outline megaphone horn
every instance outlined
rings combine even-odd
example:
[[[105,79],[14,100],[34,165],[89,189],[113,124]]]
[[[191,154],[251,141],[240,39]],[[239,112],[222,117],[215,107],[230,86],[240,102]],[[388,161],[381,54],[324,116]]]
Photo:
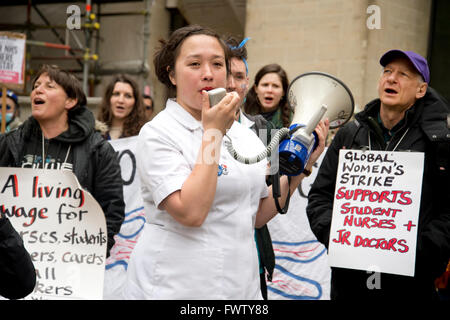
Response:
[[[280,143],[279,150],[279,157],[280,173],[292,176],[302,173],[305,166],[310,155],[317,145],[317,138],[313,133],[314,129],[322,118],[328,118],[330,122],[330,128],[338,128],[347,122],[353,114],[354,106],[354,100],[351,92],[345,84],[334,76],[321,72],[309,72],[296,77],[290,84],[288,88],[288,102],[294,112],[293,119],[290,126],[291,132],[296,130],[289,139],[284,140]]]
[[[294,116],[291,124],[304,124],[308,123],[315,111],[323,105],[327,106],[327,111],[324,115],[324,118],[328,118],[330,122],[330,128],[333,129],[341,126],[347,122],[353,114],[354,106],[354,100],[351,92],[347,86],[340,80],[329,74],[321,72],[310,72],[298,76],[291,82],[288,88],[288,101],[290,106],[294,112]]]

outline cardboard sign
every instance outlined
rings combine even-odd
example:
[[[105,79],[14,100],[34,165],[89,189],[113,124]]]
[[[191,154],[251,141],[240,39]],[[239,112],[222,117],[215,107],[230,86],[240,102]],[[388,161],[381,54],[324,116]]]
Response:
[[[107,233],[105,218],[100,206],[89,192],[82,189],[75,175],[70,171],[21,168],[0,168],[0,207],[1,213],[9,218],[12,224],[24,241],[24,245],[30,255],[37,272],[37,283],[34,290],[26,299],[102,299],[105,262],[106,261]]]
[[[340,150],[329,245],[329,258],[331,266],[412,276],[414,275],[418,220],[420,204],[424,158],[424,153],[345,150]]]
[[[10,32],[0,32],[0,84],[14,90],[22,90],[24,85],[25,67],[26,34]]]

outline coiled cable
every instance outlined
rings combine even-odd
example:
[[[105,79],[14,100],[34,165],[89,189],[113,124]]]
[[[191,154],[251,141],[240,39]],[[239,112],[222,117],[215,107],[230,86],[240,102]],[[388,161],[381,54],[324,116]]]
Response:
[[[231,138],[225,134],[225,137],[228,138],[228,142],[226,139],[224,142],[227,149],[230,154],[236,160],[242,163],[247,164],[253,164],[259,162],[264,159],[270,157],[275,147],[277,147],[280,141],[290,134],[290,130],[287,128],[282,128],[278,130],[265,150],[255,156],[251,157],[245,157],[237,153],[233,146]]]

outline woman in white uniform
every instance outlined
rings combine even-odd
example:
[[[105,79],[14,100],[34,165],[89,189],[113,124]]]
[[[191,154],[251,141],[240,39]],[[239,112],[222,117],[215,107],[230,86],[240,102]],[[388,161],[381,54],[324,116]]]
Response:
[[[245,165],[234,160],[223,144],[225,134],[231,138],[237,151],[244,155],[254,155],[265,148],[254,132],[233,120],[240,100],[236,92],[228,93],[217,105],[210,107],[207,90],[226,86],[228,67],[228,47],[214,31],[200,26],[188,26],[175,31],[167,42],[161,41],[162,46],[156,54],[154,60],[155,71],[160,81],[176,93],[175,98],[167,101],[166,108],[142,128],[138,141],[137,166],[141,180],[147,223],[130,259],[127,282],[124,292],[125,299],[262,299],[260,291],[258,258],[254,238],[254,227],[263,225],[277,214],[271,190],[266,186],[265,179],[267,163],[263,161],[252,165]],[[325,138],[328,131],[328,121],[323,121],[315,128],[321,142],[305,167],[310,169],[323,150]],[[282,206],[290,188],[292,193],[297,187],[304,174],[292,178],[289,186],[286,176],[281,179]]]

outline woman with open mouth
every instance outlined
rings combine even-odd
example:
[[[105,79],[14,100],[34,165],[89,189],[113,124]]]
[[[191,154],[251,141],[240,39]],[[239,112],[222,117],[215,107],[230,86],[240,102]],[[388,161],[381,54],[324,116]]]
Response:
[[[65,170],[72,171],[77,178],[80,185],[94,197],[101,207],[105,215],[107,228],[107,257],[115,242],[114,237],[119,231],[124,218],[123,185],[120,166],[115,152],[111,145],[95,129],[95,120],[94,116],[87,106],[87,99],[80,82],[73,74],[54,65],[43,65],[37,73],[32,83],[32,90],[30,95],[31,105],[31,116],[18,128],[6,134],[0,136],[0,166],[29,168],[51,170]]]
[[[292,117],[292,113],[289,107],[287,97],[286,95],[289,84],[288,77],[284,69],[279,64],[269,64],[260,69],[255,76],[254,84],[248,92],[246,101],[244,107],[245,112],[252,115],[257,114],[263,115],[271,124],[273,128],[279,129],[283,127],[289,127]]]
[[[123,138],[137,135],[146,121],[145,111],[141,94],[138,85],[130,76],[123,74],[118,74],[111,81],[106,88],[97,119],[107,125],[105,129],[104,137],[108,140]]]

